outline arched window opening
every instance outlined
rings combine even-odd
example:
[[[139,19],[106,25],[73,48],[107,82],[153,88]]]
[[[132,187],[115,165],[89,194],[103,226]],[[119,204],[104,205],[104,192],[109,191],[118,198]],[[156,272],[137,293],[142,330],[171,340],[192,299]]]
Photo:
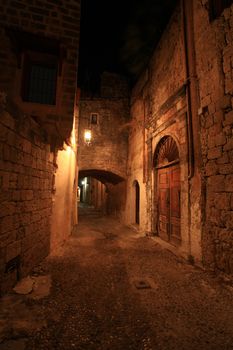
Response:
[[[154,165],[157,169],[158,168],[166,166],[180,162],[179,161],[179,153],[175,140],[170,136],[164,136],[160,141],[157,147],[154,158]]]

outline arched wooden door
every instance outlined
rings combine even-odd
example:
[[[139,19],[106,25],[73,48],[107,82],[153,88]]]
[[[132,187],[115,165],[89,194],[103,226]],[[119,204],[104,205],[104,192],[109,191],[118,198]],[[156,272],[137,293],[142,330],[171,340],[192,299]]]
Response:
[[[159,144],[155,156],[155,165],[157,173],[157,185],[158,221],[158,233],[161,238],[173,244],[178,245],[181,243],[180,225],[180,176],[179,153],[175,142],[173,138],[169,136],[162,138]]]

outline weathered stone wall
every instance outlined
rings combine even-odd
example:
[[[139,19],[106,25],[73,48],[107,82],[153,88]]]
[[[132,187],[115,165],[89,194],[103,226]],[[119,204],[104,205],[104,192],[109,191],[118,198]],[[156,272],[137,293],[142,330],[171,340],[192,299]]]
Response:
[[[185,85],[186,79],[184,57],[184,46],[181,7],[178,5],[152,57],[148,67],[137,83],[133,90],[131,98],[131,125],[129,139],[129,145],[128,168],[129,175],[127,191],[127,205],[125,215],[126,220],[130,223],[135,223],[135,189],[133,185],[136,179],[140,187],[140,223],[139,228],[143,231],[157,235],[158,211],[157,172],[154,168],[153,159],[159,142],[163,137],[168,135],[173,137],[176,142],[179,151],[181,174],[181,203],[183,204],[181,210],[181,227],[182,245],[176,248],[181,254],[187,257],[190,253],[190,242],[188,217],[188,207],[189,203],[188,190],[187,141],[187,124],[186,89]],[[199,252],[196,253],[198,258]]]
[[[182,244],[177,250],[181,253],[208,267],[230,273],[233,269],[233,243],[232,239],[233,201],[233,161],[232,157],[233,145],[232,129],[233,121],[233,82],[232,76],[233,64],[233,38],[232,34],[233,22],[233,6],[226,8],[218,18],[210,23],[208,11],[208,1],[194,0],[186,3],[185,10],[179,4],[173,15],[168,26],[157,47],[147,69],[137,83],[132,93],[131,106],[132,125],[129,140],[129,180],[126,216],[130,217],[133,207],[129,209],[133,198],[130,194],[130,186],[135,179],[139,179],[140,187],[144,187],[143,180],[147,176],[145,185],[147,209],[146,213],[147,221],[143,229],[156,233],[157,211],[157,180],[156,170],[153,170],[153,158],[158,144],[162,137],[168,135],[173,137],[179,149],[181,176],[181,228]],[[190,115],[193,128],[194,162],[194,173],[190,167],[191,161],[189,157],[191,153],[188,131],[192,133],[190,126]],[[143,135],[140,130],[140,124],[143,125],[143,112],[145,117],[146,134],[144,147]],[[143,168],[143,155],[146,151],[147,156],[146,161],[146,172]],[[187,56],[185,54],[185,37],[183,32],[186,28]],[[193,27],[190,18],[190,13],[193,17]],[[196,153],[199,147],[201,156]],[[140,206],[145,206],[143,201]],[[187,16],[183,17],[184,11]]]
[[[90,180],[91,193],[90,204],[94,206],[95,208],[99,210],[103,213],[106,214],[106,186],[102,183],[94,178],[91,178]]]
[[[1,206],[0,231],[1,236],[0,255],[0,272],[1,292],[6,290],[14,284],[19,277],[26,274],[53,249],[63,242],[71,232],[72,226],[77,221],[76,206],[77,175],[76,150],[76,139],[78,112],[78,106],[75,102],[77,71],[77,61],[79,38],[80,6],[80,0],[44,0],[38,1],[0,1],[0,104],[1,108],[0,125],[0,165]],[[25,54],[27,50],[34,51],[37,55],[45,54],[50,42],[54,46],[59,63],[57,78],[56,101],[54,105],[27,102],[23,101],[21,91],[22,86]],[[17,43],[17,34],[20,39]],[[28,47],[28,37],[30,42]]]
[[[109,215],[113,215],[117,217],[122,221],[124,221],[124,214],[126,202],[126,183],[127,182],[123,181],[121,183],[115,184],[108,183],[107,185],[106,206],[106,213]]]
[[[49,253],[50,249],[50,231],[52,208],[52,199],[53,177],[55,171],[55,167],[53,163],[53,155],[50,151],[50,146],[45,143],[43,133],[40,128],[32,119],[26,118],[21,114],[14,118],[7,112],[5,108],[1,108],[0,113],[0,201],[1,208],[0,216],[0,293],[4,292],[15,282],[17,278],[26,274],[30,271],[33,266]],[[14,268],[12,259],[18,259]]]
[[[116,100],[95,98],[88,100],[82,100],[80,104],[79,138],[79,166],[80,170],[87,169],[97,169],[109,171],[121,176],[126,177],[127,143],[127,135],[122,127],[126,122],[128,107],[128,102],[126,99]],[[92,133],[92,140],[90,145],[86,145],[84,141],[84,129],[91,129]],[[90,125],[90,117],[91,113],[98,113],[98,124],[94,125]]]
[[[69,138],[73,124],[73,111],[75,95],[77,74],[77,60],[79,40],[80,4],[80,0],[60,0],[56,1],[52,0],[47,0],[32,2],[25,0],[1,1],[0,6],[1,17],[0,22],[0,90],[4,91],[24,112],[40,118],[40,120],[50,132],[54,138],[60,139],[61,146],[64,139]],[[23,68],[24,52],[17,52],[17,44],[12,42],[6,32],[6,28],[14,29],[32,33],[36,35],[58,41],[60,46],[61,52],[60,58],[62,65],[62,70],[59,74],[57,82],[57,92],[56,105],[52,106],[23,102],[21,96],[21,91]],[[59,134],[54,132],[59,128]]]
[[[105,171],[118,176],[125,180],[127,176],[128,139],[127,125],[129,117],[129,102],[127,82],[116,74],[104,73],[101,82],[101,91],[104,96],[89,98],[81,98],[80,105],[79,132],[78,162],[80,170],[88,170]],[[125,199],[125,193],[123,199],[119,199],[119,195],[122,191],[120,185],[112,184],[111,174],[109,178],[105,178],[104,181],[108,189],[107,209],[108,213],[114,212],[121,216],[125,203],[122,204]],[[91,145],[86,145],[84,141],[84,133],[85,129],[90,129],[92,133]],[[91,114],[97,114],[97,124],[91,124]]]
[[[141,95],[140,95],[132,101],[131,110],[132,124],[130,125],[129,144],[128,170],[127,189],[127,200],[125,214],[125,222],[129,225],[136,224],[136,194],[135,181],[137,181],[139,185],[140,190],[140,194],[139,225],[141,230],[148,231],[147,199],[146,201],[146,188],[145,184],[146,180],[145,176],[146,166],[146,162],[145,123],[145,110],[144,101]]]
[[[79,166],[80,170],[87,169],[96,169],[110,171],[124,178],[126,177],[127,147],[127,134],[125,126],[129,117],[129,109],[128,90],[122,89],[122,85],[126,84],[124,79],[120,78],[115,74],[110,74],[104,73],[101,88],[104,94],[103,97],[95,97],[87,99],[81,99],[80,104],[79,135]],[[84,141],[84,133],[85,129],[90,129],[92,133],[92,139],[91,144],[87,146]],[[97,124],[91,124],[91,113],[97,114]],[[116,79],[123,82],[119,84],[119,88],[114,84]],[[115,88],[109,91],[108,87],[112,84]],[[107,98],[106,96],[107,90],[109,94]],[[110,96],[112,92],[114,96]]]
[[[233,34],[233,5],[229,8],[225,9],[220,17],[211,22],[209,22],[207,1],[194,1],[195,37],[197,64],[197,71],[199,82],[200,105],[199,114],[201,126],[202,144],[202,155],[204,164],[203,171],[206,191],[205,208],[206,213],[204,225],[202,245],[204,263],[211,268],[218,269],[228,273],[233,273]]]
[[[184,55],[182,19],[181,6],[178,4],[167,27],[163,34],[150,62],[148,72],[148,78],[150,82],[148,89],[149,89],[151,115],[146,116],[150,119],[149,122],[155,128],[164,122],[161,118],[161,113],[159,110],[164,103],[184,84],[185,78],[185,72]],[[159,119],[157,116],[158,113]]]

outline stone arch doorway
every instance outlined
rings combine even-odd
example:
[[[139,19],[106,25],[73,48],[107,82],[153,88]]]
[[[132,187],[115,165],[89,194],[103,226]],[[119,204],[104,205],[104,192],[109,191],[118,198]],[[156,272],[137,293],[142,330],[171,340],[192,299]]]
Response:
[[[135,224],[139,225],[140,223],[140,188],[139,184],[137,180],[135,180],[133,185],[135,194],[134,195],[135,201],[134,205],[135,209],[134,220]]]
[[[180,160],[178,147],[174,139],[170,136],[165,136],[160,141],[156,149],[154,156],[155,182],[156,180],[155,189],[155,194],[154,198],[157,205],[157,231],[160,238],[175,245],[181,245],[181,235],[180,224],[181,220],[180,195]]]

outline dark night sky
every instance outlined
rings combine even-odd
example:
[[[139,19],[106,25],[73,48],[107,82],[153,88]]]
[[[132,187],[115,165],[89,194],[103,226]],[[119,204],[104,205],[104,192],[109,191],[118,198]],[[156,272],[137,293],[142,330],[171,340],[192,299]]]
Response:
[[[105,70],[119,73],[127,76],[133,83],[137,77],[145,66],[157,43],[175,5],[176,0],[82,0],[81,25],[81,32],[79,62],[79,85],[82,87],[90,87],[94,90],[101,72]]]

